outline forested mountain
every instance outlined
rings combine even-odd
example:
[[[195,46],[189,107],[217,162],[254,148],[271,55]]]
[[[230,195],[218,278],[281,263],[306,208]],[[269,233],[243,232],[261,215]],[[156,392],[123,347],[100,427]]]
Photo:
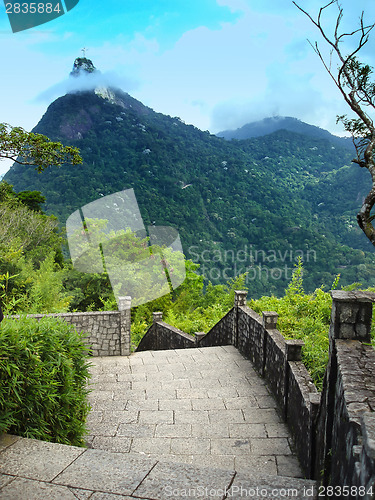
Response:
[[[200,271],[214,283],[221,282],[247,270],[250,295],[254,297],[264,293],[281,293],[290,279],[292,270],[299,255],[304,260],[306,288],[312,289],[324,283],[330,286],[336,275],[342,273],[341,284],[360,282],[367,286],[375,284],[375,267],[372,248],[356,225],[355,216],[361,200],[371,184],[366,172],[351,164],[352,152],[328,139],[282,130],[261,137],[238,141],[228,141],[183,123],[179,118],[158,114],[119,89],[97,89],[63,96],[52,103],[34,130],[56,140],[80,148],[84,162],[82,166],[51,167],[39,175],[29,167],[15,164],[4,178],[18,190],[40,190],[47,199],[45,210],[57,216],[62,224],[73,211],[89,202],[124,189],[134,188],[145,225],[172,226],[179,230],[186,257],[201,265]]]
[[[279,130],[285,130],[316,138],[325,139],[333,143],[333,144],[348,148],[350,150],[354,150],[351,138],[345,137],[338,137],[319,127],[305,123],[298,119],[291,117],[272,116],[274,117],[268,117],[258,121],[249,123],[235,130],[228,130],[217,133],[217,136],[222,137],[228,140],[234,139],[241,140],[267,135]]]

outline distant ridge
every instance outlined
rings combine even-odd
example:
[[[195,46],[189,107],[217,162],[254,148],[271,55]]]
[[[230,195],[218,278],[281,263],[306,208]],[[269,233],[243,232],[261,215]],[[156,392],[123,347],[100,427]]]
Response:
[[[313,125],[308,124],[298,119],[291,117],[286,117],[277,116],[273,117],[269,117],[262,120],[246,124],[243,126],[235,130],[228,130],[217,133],[216,135],[230,141],[231,139],[242,140],[267,135],[282,129],[297,133],[316,138],[328,140],[333,143],[347,148],[348,149],[353,149],[352,139],[345,137],[338,137],[323,129]]]

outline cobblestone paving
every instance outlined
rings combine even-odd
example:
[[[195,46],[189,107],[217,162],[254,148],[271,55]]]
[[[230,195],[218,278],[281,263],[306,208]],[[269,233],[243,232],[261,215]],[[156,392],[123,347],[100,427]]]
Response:
[[[276,404],[263,381],[256,373],[251,364],[232,346],[191,349],[141,352],[127,357],[106,357],[93,359],[90,400],[92,408],[88,421],[90,434],[87,440],[87,447],[96,449],[129,454],[129,458],[145,458],[176,463],[183,463],[203,467],[213,467],[253,474],[267,474],[291,477],[303,477],[288,432],[279,415]]]

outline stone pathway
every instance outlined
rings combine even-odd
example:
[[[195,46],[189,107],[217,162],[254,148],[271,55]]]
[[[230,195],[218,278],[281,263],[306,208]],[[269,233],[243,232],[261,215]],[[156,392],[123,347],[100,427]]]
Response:
[[[233,346],[136,353],[129,357],[94,358],[92,367],[93,383],[90,397],[92,408],[88,423],[90,434],[88,448],[80,448],[6,435],[0,436],[0,500],[112,500],[125,499],[165,500],[171,498],[232,499],[249,498],[291,498],[303,500],[317,499],[317,490],[314,481],[297,478],[302,475],[286,428],[279,417],[275,403],[263,382],[254,371],[251,364],[242,357]]]
[[[288,431],[279,416],[275,402],[261,378],[257,375],[252,366],[233,346],[176,350],[139,352],[127,357],[114,357],[94,358],[93,362],[90,400],[92,407],[88,422],[90,434],[86,444],[91,448],[124,453],[131,457],[140,457],[196,465],[200,467],[208,466],[254,474],[260,473],[292,477],[303,477],[292,444]]]
[[[73,447],[7,435],[2,435],[0,439],[0,500],[132,500],[136,499],[155,500],[198,498],[204,500],[211,499],[274,498],[291,498],[299,500],[317,500],[317,490],[313,481],[275,476],[244,474],[233,471],[156,461],[151,459],[130,457],[128,453],[115,453],[106,451]]]

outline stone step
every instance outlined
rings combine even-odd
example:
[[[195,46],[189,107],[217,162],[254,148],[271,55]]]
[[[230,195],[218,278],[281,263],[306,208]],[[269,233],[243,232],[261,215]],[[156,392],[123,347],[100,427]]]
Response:
[[[127,453],[116,453],[103,450],[81,448],[6,435],[0,436],[0,499],[5,500],[73,500],[77,499],[108,500],[140,498],[148,500],[165,500],[169,498],[213,498],[217,499],[232,498],[291,498],[304,500],[317,498],[317,492],[314,481],[278,476],[237,473],[236,471],[197,466],[173,463],[131,456]]]
[[[128,357],[105,357],[93,359],[91,368],[92,378],[89,399],[92,409],[87,421],[87,447],[96,449],[140,455],[145,458],[232,470],[245,473],[304,477],[294,450],[292,438],[264,381],[255,371],[250,361],[244,359],[234,346],[218,346],[192,349],[138,352]]]

